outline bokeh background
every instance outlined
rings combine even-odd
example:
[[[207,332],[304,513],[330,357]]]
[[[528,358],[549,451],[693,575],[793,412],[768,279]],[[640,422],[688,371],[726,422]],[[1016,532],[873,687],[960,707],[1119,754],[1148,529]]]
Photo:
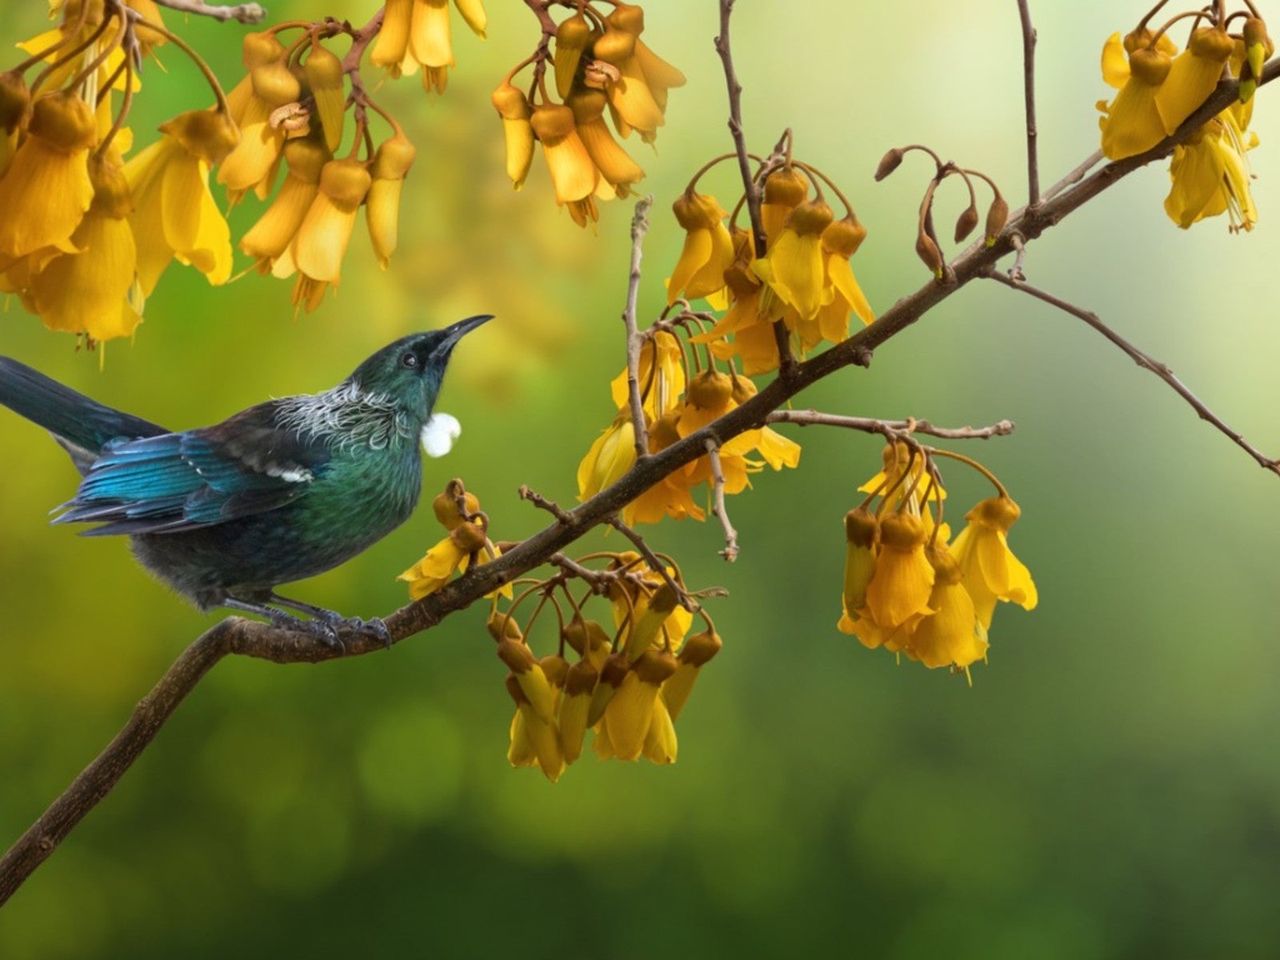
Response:
[[[384,955],[571,957],[774,956],[818,949],[893,958],[1275,957],[1280,947],[1280,762],[1275,549],[1280,485],[1083,324],[994,285],[974,284],[879,352],[870,371],[848,371],[809,392],[803,402],[847,413],[978,423],[1011,416],[1019,431],[978,449],[1025,509],[1013,541],[1041,585],[1040,609],[998,613],[989,664],[964,681],[868,651],[836,632],[843,548],[841,517],[880,455],[873,439],[808,431],[801,471],[763,477],[731,506],[745,552],[727,568],[715,525],[664,524],[652,539],[683,559],[689,580],[731,589],[715,611],[727,643],[682,719],[680,763],[670,768],[580,761],[557,786],[504,761],[510,704],[477,608],[386,654],[310,668],[228,659],[209,676],[117,788],[0,914],[0,958],[15,959]],[[164,279],[133,344],[110,343],[104,367],[12,304],[0,320],[0,349],[110,404],[178,428],[206,424],[270,396],[327,388],[389,338],[486,310],[501,317],[460,350],[441,405],[465,424],[455,453],[428,468],[429,493],[455,474],[481,495],[500,537],[523,537],[545,520],[513,495],[521,482],[571,502],[576,461],[613,414],[606,383],[619,367],[629,205],[608,204],[597,231],[579,231],[554,207],[542,163],[520,194],[501,175],[501,132],[487,92],[537,39],[533,17],[517,2],[491,2],[489,41],[456,32],[457,64],[446,97],[427,99],[410,79],[382,91],[420,148],[407,188],[401,251],[383,274],[358,235],[340,294],[314,315],[292,318],[288,284],[252,276],[219,290],[177,266]],[[879,310],[925,280],[911,248],[924,167],[917,158],[880,186],[870,176],[885,147],[921,140],[996,177],[1016,202],[1024,193],[1019,30],[1013,2],[742,3],[734,30],[750,141],[761,152],[790,124],[800,152],[845,184],[871,234],[855,265]],[[103,745],[183,645],[212,623],[134,566],[123,541],[79,539],[45,517],[76,485],[67,458],[38,430],[3,411],[0,424],[0,844],[15,838]],[[1257,112],[1258,230],[1232,238],[1221,219],[1180,233],[1163,216],[1164,169],[1132,176],[1033,247],[1027,269],[1034,281],[1093,309],[1164,360],[1264,449],[1279,451],[1274,295],[1280,198],[1280,117],[1265,89]],[[657,202],[641,312],[655,313],[682,237],[667,206],[698,163],[728,148],[712,1],[652,0],[647,40],[688,73],[653,153],[641,150]],[[1147,4],[1038,2],[1042,168],[1049,183],[1095,148],[1099,47],[1110,31],[1130,28]],[[346,567],[294,589],[298,596],[355,614],[388,612],[406,599],[395,578],[438,534],[427,511]],[[168,52],[168,75],[152,74],[135,123],[141,131],[206,98],[196,73]],[[237,77],[239,26],[191,21],[186,33],[228,82]],[[373,6],[340,0],[281,0],[274,17],[367,16]],[[43,2],[8,6],[0,36],[6,45],[43,28]],[[981,484],[952,469],[958,503],[985,495]],[[709,185],[730,194],[729,169]]]

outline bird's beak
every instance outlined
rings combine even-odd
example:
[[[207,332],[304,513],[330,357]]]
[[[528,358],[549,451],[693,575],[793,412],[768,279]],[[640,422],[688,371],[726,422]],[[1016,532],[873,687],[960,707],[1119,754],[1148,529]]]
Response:
[[[433,352],[433,357],[442,359],[448,356],[460,339],[468,333],[492,319],[493,315],[476,315],[457,322],[445,328],[443,338]]]

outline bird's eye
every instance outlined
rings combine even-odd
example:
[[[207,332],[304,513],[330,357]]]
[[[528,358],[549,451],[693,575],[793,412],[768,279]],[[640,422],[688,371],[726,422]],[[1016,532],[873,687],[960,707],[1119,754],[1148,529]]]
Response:
[[[403,366],[410,368],[417,368],[419,364],[419,360],[417,354],[413,352],[408,352],[403,355],[402,362]]]

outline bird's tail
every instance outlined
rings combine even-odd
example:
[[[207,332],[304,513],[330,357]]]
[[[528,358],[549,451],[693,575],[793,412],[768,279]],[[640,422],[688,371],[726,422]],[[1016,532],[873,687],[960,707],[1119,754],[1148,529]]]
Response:
[[[104,445],[112,439],[124,437],[133,439],[165,433],[162,427],[102,405],[13,359],[0,356],[0,403],[52,433],[69,452],[78,465],[85,454],[95,457]]]

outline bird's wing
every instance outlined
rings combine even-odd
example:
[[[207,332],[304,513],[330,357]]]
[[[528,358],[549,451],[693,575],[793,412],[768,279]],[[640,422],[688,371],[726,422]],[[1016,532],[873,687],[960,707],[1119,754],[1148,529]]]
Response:
[[[55,522],[98,522],[104,525],[88,531],[87,535],[182,533],[277,509],[303,496],[328,463],[329,451],[324,444],[276,425],[276,402],[251,408],[214,427],[109,444],[90,468],[76,495]]]

